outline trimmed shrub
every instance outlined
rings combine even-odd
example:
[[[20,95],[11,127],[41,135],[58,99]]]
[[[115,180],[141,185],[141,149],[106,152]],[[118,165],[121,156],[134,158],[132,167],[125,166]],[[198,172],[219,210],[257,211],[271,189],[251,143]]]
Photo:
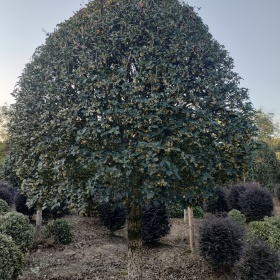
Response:
[[[4,182],[0,182],[0,199],[6,200],[5,201],[9,204],[7,205],[12,206],[14,202],[14,197],[16,192],[15,188],[14,188],[9,184]]]
[[[254,221],[250,223],[249,223],[247,231],[247,240],[250,240],[259,239],[263,241],[274,249],[280,250],[280,232],[279,228],[268,221],[267,220],[265,221]]]
[[[26,252],[28,248],[32,245],[33,241],[33,234],[34,234],[32,225],[30,224],[29,219],[28,217],[20,213],[14,212],[9,212],[0,217],[0,232],[9,236],[11,236],[14,241],[19,248],[22,252]]]
[[[266,189],[262,187],[256,186],[250,186],[252,187],[247,187],[245,191],[243,193],[240,198],[240,203],[241,211],[246,217],[247,222],[253,221],[257,221],[261,220],[266,216],[271,216],[274,208],[272,196],[270,192]]]
[[[112,233],[124,227],[126,220],[126,216],[127,216],[125,207],[121,205],[114,204],[113,202],[109,202],[107,203],[103,203],[98,206],[98,213],[99,219],[102,224],[109,229],[111,233]]]
[[[12,239],[6,235],[2,234],[0,234],[0,279],[7,280],[14,280],[18,279],[19,274],[20,275],[24,265],[23,255]]]
[[[53,220],[49,221],[46,227],[47,236],[52,237],[53,237],[56,242],[60,243],[65,245],[71,243],[73,239],[73,235],[71,226],[67,220],[63,219],[56,219],[58,220]]]
[[[235,185],[237,186],[233,186],[229,187],[228,191],[227,192],[227,198],[228,210],[236,209],[237,210],[241,210],[240,203],[240,197],[242,194],[246,189],[247,188],[243,185]]]
[[[202,208],[203,207],[198,206],[194,206],[196,207],[193,207],[193,214],[194,218],[203,218],[204,216],[204,212]]]
[[[255,240],[249,243],[248,243],[244,251],[239,270],[240,270],[240,280],[268,280],[266,279],[273,280],[278,280],[277,274],[279,271],[279,257],[278,253],[263,242],[259,240]]]
[[[1,199],[0,200],[0,215],[2,215],[10,211],[11,210],[8,204],[5,200]]]
[[[169,219],[166,207],[161,203],[157,201],[150,201],[145,203],[142,207],[142,240],[146,243],[153,243],[157,241],[162,237],[166,236],[170,231],[170,219]]]
[[[199,249],[200,253],[205,259],[212,267],[216,271],[225,272],[231,270],[234,265],[240,260],[242,253],[242,249],[244,244],[243,240],[244,234],[243,228],[241,225],[229,218],[215,217],[212,216],[205,220],[201,225],[199,229],[199,234],[198,239]]]
[[[228,205],[227,203],[225,190],[220,187],[219,187],[215,189],[211,197],[208,198],[205,204],[205,211],[208,212],[215,214],[217,214],[223,212],[227,212],[228,210]]]
[[[27,197],[21,193],[19,192],[17,192],[15,196],[15,208],[17,212],[21,213],[30,217],[35,213],[35,209],[34,208],[30,208],[26,205],[27,199]]]
[[[241,224],[245,224],[246,220],[246,219],[245,215],[240,212],[240,211],[236,209],[232,209],[232,210],[228,212],[228,217],[229,217],[233,220]]]

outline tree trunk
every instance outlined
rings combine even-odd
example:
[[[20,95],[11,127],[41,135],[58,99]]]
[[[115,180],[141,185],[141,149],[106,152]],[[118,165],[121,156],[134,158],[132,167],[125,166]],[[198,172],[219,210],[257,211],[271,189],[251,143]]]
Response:
[[[128,225],[127,229],[128,233],[128,280],[142,280],[142,243],[141,224],[142,220],[141,213],[141,205],[136,203],[129,206],[128,211]]]
[[[188,220],[187,216],[188,218],[187,209],[184,209],[184,223],[187,223]]]
[[[39,237],[41,232],[42,224],[42,208],[41,206],[37,206],[36,215],[36,219],[35,234],[38,238]]]
[[[195,247],[194,236],[194,232],[193,215],[193,209],[192,207],[188,207],[188,213],[189,229],[189,237],[190,249],[192,254],[195,254]]]

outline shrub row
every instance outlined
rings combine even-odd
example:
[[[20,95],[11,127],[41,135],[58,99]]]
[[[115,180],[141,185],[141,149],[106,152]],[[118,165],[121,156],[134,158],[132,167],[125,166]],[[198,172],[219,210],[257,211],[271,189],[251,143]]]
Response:
[[[239,223],[233,220],[229,217],[225,218],[212,216],[204,221],[199,229],[199,236],[198,241],[200,253],[213,269],[215,273],[224,274],[229,274],[233,271],[233,267],[237,268],[238,279],[245,280],[263,280],[267,279],[276,280],[279,269],[279,256],[277,252],[262,240],[269,240],[267,232],[271,232],[267,228],[268,222],[262,224],[261,230],[247,234],[252,238],[246,243],[244,227]],[[251,222],[258,225],[262,222]],[[279,237],[273,236],[277,239],[280,240]],[[280,222],[277,219],[277,224]]]
[[[24,263],[24,255],[32,245],[34,240],[34,228],[30,223],[29,217],[13,210],[12,212],[10,207],[6,201],[0,198],[0,279],[11,280],[19,279],[17,278],[21,273]],[[50,221],[46,227],[46,237],[53,237],[58,243],[67,244],[71,242],[73,237],[72,231],[69,223],[65,220],[61,219],[61,220]]]
[[[205,211],[215,214],[229,211],[234,209],[238,210],[245,215],[247,222],[253,221],[257,221],[261,220],[266,216],[271,216],[274,208],[272,195],[267,189],[260,186],[256,184],[250,184],[234,186],[227,189],[223,188],[218,188],[214,191],[213,196],[209,198],[205,205]]]

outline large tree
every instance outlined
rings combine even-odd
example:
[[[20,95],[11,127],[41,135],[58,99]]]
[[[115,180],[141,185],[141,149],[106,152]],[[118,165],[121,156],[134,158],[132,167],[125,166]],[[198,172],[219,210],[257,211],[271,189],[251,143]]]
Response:
[[[68,20],[58,26],[56,31],[49,35],[44,45],[37,49],[31,62],[27,64],[14,93],[16,102],[11,111],[10,133],[16,160],[15,169],[22,182],[22,190],[28,195],[30,204],[54,205],[65,199],[81,211],[86,207],[86,201],[93,196],[99,201],[117,198],[126,205],[128,212],[128,279],[142,279],[141,258],[141,206],[144,201],[155,198],[165,203],[182,196],[190,203],[202,192],[227,176],[231,179],[241,175],[246,165],[248,145],[254,130],[252,123],[253,110],[246,89],[240,87],[240,77],[233,70],[233,61],[223,47],[213,39],[207,28],[191,7],[174,0],[159,0],[147,1],[126,0],[122,1],[92,1]]]

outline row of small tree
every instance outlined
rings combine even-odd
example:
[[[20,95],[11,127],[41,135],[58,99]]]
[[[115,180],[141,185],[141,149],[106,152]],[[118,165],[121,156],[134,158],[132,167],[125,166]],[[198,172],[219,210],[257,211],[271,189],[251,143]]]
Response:
[[[269,279],[274,280],[278,279],[278,274],[280,269],[279,264],[279,252],[272,248],[263,240],[258,235],[251,236],[251,240],[247,241],[246,230],[243,224],[239,223],[228,217],[214,217],[207,218],[201,226],[198,237],[199,251],[201,255],[205,258],[207,262],[213,269],[214,273],[220,276],[223,275],[227,275],[231,279],[239,279],[246,280],[250,279],[254,280]]]

